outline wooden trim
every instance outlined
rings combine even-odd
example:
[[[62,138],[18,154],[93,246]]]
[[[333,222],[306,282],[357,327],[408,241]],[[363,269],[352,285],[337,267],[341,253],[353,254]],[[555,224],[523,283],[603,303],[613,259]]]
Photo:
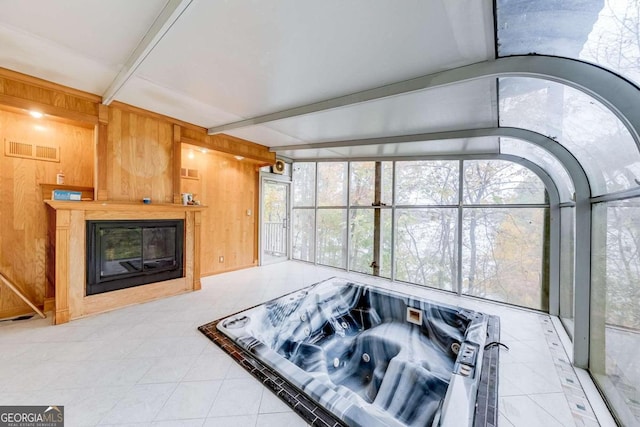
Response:
[[[4,68],[0,67],[0,77],[2,77],[40,87],[57,91],[61,91],[74,96],[81,97],[94,102],[100,103],[102,99],[101,96],[62,85],[28,75]]]
[[[102,104],[98,104],[98,117],[99,121],[96,127],[96,151],[95,174],[96,180],[95,182],[96,188],[95,200],[108,200],[109,196],[108,191],[108,167],[107,162],[109,157],[108,152],[108,135],[109,113],[109,108]]]
[[[259,233],[260,233],[260,218],[261,208],[260,203],[261,197],[260,197],[262,181],[259,170],[259,167],[255,172],[255,179],[254,183],[255,187],[254,208],[254,236],[253,261],[254,265],[258,265],[258,261],[260,256],[260,247],[259,243],[262,238]]]
[[[174,118],[158,113],[147,110],[127,104],[118,101],[114,101],[109,104],[109,107],[117,108],[123,111],[146,116],[172,123],[180,126],[186,128],[196,131],[206,133],[206,129],[202,127]]]
[[[98,120],[100,124],[108,124],[109,120],[109,115],[108,106],[107,106],[103,104],[99,104],[98,107]]]
[[[181,203],[181,176],[182,154],[181,131],[181,127],[174,123],[173,130],[173,178],[173,203]]]
[[[0,281],[3,283],[23,301],[34,311],[42,318],[46,318],[46,315],[34,304],[30,301],[18,287],[11,282],[0,272]]]
[[[275,163],[276,154],[268,151],[267,147],[245,140],[222,134],[208,136],[204,142],[197,139],[193,139],[188,136],[182,136],[181,141],[184,143],[217,151],[233,155],[239,155],[249,160],[257,161],[261,167]]]
[[[84,317],[88,315],[100,313],[137,304],[180,294],[185,292],[185,277],[129,288],[88,296],[82,298],[82,307],[77,308],[82,311],[74,312],[72,319]]]
[[[145,205],[141,203],[125,202],[70,202],[45,200],[50,209],[55,209],[56,220],[55,227],[55,306],[54,323],[59,324],[84,316],[163,297],[200,289],[200,253],[201,211],[205,206],[186,206],[170,204],[155,204]],[[184,277],[96,295],[85,296],[86,270],[85,224],[87,220],[95,219],[107,220],[130,219],[181,219],[185,220]]]
[[[129,208],[129,210],[116,210],[94,211],[89,210],[84,212],[87,220],[137,220],[141,219],[145,220],[156,219],[160,220],[169,219],[185,219],[185,210],[167,211],[152,211],[148,212],[138,211],[131,210],[134,208]]]
[[[35,109],[40,111],[45,114],[60,117],[74,121],[78,121],[93,124],[98,124],[98,118],[96,115],[70,110],[66,108],[43,103],[23,98],[16,97],[4,94],[0,94],[0,103],[13,107],[27,110],[31,110]]]
[[[184,275],[185,281],[184,286],[186,290],[193,288],[194,276],[194,270],[193,261],[195,261],[194,255],[195,241],[194,236],[195,226],[193,213],[186,213],[185,218],[184,254]]]
[[[206,209],[208,206],[198,205],[193,205],[185,206],[180,204],[160,203],[143,204],[142,202],[112,201],[69,201],[45,200],[45,203],[55,209],[66,210],[122,212],[127,212],[146,218],[156,213],[161,216],[163,212],[177,212],[196,211]]]
[[[69,283],[70,243],[70,226],[71,214],[69,210],[58,210],[56,213],[56,237],[55,260],[55,303],[54,324],[59,324],[66,323],[70,320],[69,309]]]
[[[187,139],[187,143],[203,147],[208,147],[208,145],[202,145],[208,143],[210,136],[205,132],[195,131],[191,129],[184,129],[181,135],[183,140]]]
[[[108,134],[108,125],[101,123],[97,125],[96,146],[96,160],[95,164],[96,170],[96,200],[109,200],[108,183]]]
[[[230,272],[256,267],[258,263],[254,263],[237,266],[225,269],[202,273],[202,277],[212,276],[225,273]]]
[[[55,298],[51,297],[52,298],[45,298],[43,308],[43,312],[55,311]]]
[[[194,231],[193,235],[194,241],[194,250],[193,275],[192,282],[191,286],[193,290],[201,290],[201,244],[202,222],[202,212],[200,211],[193,212],[194,224]]]
[[[59,123],[63,123],[78,127],[89,129],[95,129],[95,125],[93,123],[75,120],[59,116],[53,115],[49,115],[42,120]],[[13,113],[27,116],[28,112],[26,109],[0,103],[0,110]]]

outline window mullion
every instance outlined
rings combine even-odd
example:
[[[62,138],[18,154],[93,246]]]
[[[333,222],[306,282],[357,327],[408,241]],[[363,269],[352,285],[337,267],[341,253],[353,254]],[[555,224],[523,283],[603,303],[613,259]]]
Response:
[[[457,294],[462,295],[462,253],[463,231],[463,183],[464,161],[460,159],[459,163],[458,178],[458,196],[457,219],[457,270]]]

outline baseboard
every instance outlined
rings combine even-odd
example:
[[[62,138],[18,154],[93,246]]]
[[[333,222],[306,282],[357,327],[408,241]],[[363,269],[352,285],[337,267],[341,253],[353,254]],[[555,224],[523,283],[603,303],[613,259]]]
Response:
[[[239,266],[234,267],[222,270],[210,271],[205,272],[201,272],[201,277],[211,276],[214,275],[236,271],[249,268],[255,267],[258,266],[254,263],[250,264]]]
[[[51,312],[55,311],[55,298],[51,297],[52,298],[45,298],[43,312],[48,313],[46,312]]]

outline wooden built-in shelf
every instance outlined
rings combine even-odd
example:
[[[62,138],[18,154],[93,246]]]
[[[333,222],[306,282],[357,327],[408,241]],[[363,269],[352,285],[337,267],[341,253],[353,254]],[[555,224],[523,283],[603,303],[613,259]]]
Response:
[[[73,319],[130,305],[200,289],[200,251],[201,215],[206,206],[192,205],[185,206],[177,204],[110,201],[68,201],[44,200],[50,212],[49,231],[50,249],[47,261],[49,276],[54,281],[55,293],[54,324],[65,323]],[[185,220],[184,241],[184,277],[93,295],[86,296],[86,220],[119,220],[168,219],[181,219]]]
[[[61,190],[78,191],[82,193],[81,197],[82,200],[93,201],[94,199],[94,188],[92,187],[79,186],[54,184],[45,183],[41,183],[40,186],[42,192],[42,196],[43,200],[49,200],[52,198],[52,194],[53,190]]]

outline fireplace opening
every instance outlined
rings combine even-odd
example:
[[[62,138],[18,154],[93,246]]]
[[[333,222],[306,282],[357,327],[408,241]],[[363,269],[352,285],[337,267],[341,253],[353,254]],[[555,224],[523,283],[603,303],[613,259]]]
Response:
[[[90,295],[183,277],[183,246],[184,220],[119,220],[117,221],[87,221],[87,281],[86,294]]]

